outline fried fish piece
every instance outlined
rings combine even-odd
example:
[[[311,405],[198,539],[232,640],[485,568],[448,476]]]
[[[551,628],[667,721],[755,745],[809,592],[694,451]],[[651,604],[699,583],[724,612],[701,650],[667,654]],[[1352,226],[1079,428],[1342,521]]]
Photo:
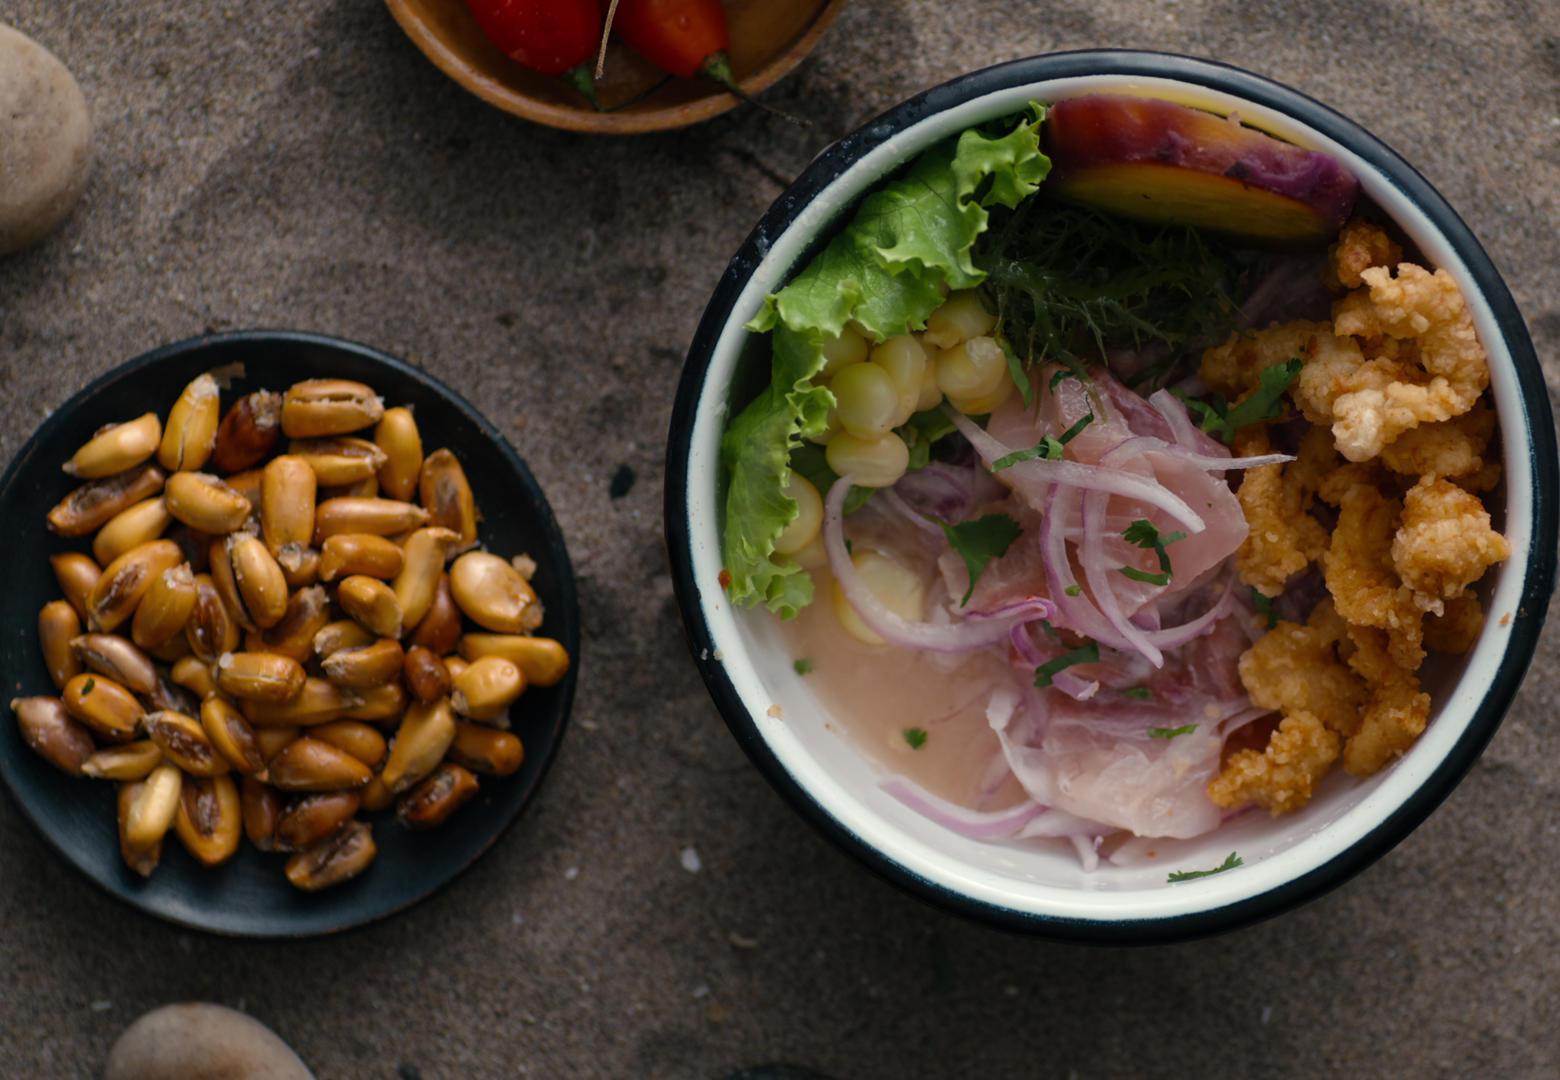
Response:
[[[1400,664],[1393,655],[1387,633],[1373,628],[1349,626],[1348,634],[1355,647],[1349,657],[1348,664],[1368,685],[1369,695],[1357,730],[1346,739],[1343,751],[1344,769],[1357,777],[1371,775],[1408,749],[1424,730],[1429,719],[1430,697],[1422,691],[1414,670]]]
[[[1330,769],[1339,756],[1342,739],[1311,712],[1298,711],[1285,715],[1263,751],[1241,750],[1231,755],[1218,775],[1207,786],[1208,797],[1219,807],[1234,808],[1254,803],[1266,809],[1274,816],[1299,810],[1309,802],[1315,785]]]
[[[1393,568],[1406,586],[1422,596],[1422,606],[1430,610],[1440,610],[1437,602],[1459,596],[1492,566],[1510,557],[1510,544],[1491,527],[1491,518],[1479,498],[1446,480],[1426,476],[1404,496],[1401,524],[1391,542],[1390,553]]]
[[[1381,460],[1392,471],[1406,475],[1454,478],[1470,477],[1482,473],[1490,463],[1485,456],[1495,428],[1496,416],[1489,406],[1481,402],[1459,417],[1423,425],[1405,432],[1383,449]]]
[[[1411,263],[1400,263],[1395,274],[1386,266],[1374,266],[1360,272],[1362,287],[1348,294],[1334,306],[1334,333],[1369,339],[1384,337],[1414,339],[1418,342],[1418,371],[1382,368],[1358,371],[1349,377],[1332,403],[1333,431],[1339,451],[1353,462],[1376,457],[1402,433],[1424,423],[1445,421],[1469,411],[1489,382],[1487,354],[1478,341],[1467,306],[1453,278],[1444,270],[1430,271]]]
[[[1337,281],[1343,288],[1353,289],[1361,286],[1361,272],[1372,267],[1396,265],[1402,258],[1402,250],[1380,226],[1353,219],[1342,228],[1336,243],[1329,249],[1329,266]]]
[[[1311,428],[1304,437],[1296,460],[1287,464],[1277,463],[1246,470],[1236,494],[1250,530],[1236,554],[1236,565],[1241,581],[1270,597],[1279,596],[1289,578],[1318,558],[1328,545],[1328,531],[1309,513],[1320,481],[1336,460],[1330,434],[1323,428]],[[1265,426],[1251,425],[1237,434],[1232,448],[1235,456],[1253,456],[1270,453],[1272,448]]]
[[[1320,600],[1304,625],[1282,620],[1242,655],[1238,665],[1241,681],[1255,706],[1281,711],[1289,716],[1302,711],[1316,716],[1331,730],[1347,735],[1357,730],[1360,710],[1366,698],[1366,686],[1346,662],[1353,649],[1347,626],[1330,599]]]
[[[1423,659],[1422,634],[1423,606],[1416,603],[1414,591],[1401,582],[1391,553],[1402,513],[1402,503],[1379,487],[1377,470],[1370,466],[1348,465],[1333,472],[1320,487],[1321,496],[1339,507],[1339,517],[1327,551],[1321,557],[1324,579],[1340,616],[1352,626],[1379,628],[1388,634],[1394,659],[1404,667],[1413,671]]]

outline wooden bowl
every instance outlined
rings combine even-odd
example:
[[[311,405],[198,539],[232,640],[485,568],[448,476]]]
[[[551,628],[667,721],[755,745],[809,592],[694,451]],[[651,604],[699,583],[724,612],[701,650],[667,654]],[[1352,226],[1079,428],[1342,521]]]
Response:
[[[501,53],[482,33],[462,0],[385,0],[393,16],[418,48],[451,78],[482,99],[514,115],[561,129],[604,134],[633,134],[678,128],[707,120],[740,105],[740,99],[703,79],[665,79],[665,74],[614,38],[608,46],[604,76],[597,81],[598,95],[605,109],[627,102],[618,112],[597,112],[564,80],[531,72]],[[790,72],[810,52],[846,0],[726,0],[731,43],[730,58],[738,84],[749,94],[758,94]]]

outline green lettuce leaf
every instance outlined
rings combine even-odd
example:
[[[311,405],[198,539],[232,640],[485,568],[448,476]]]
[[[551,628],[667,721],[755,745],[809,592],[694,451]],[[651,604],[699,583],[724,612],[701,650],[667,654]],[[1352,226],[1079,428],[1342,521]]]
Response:
[[[730,422],[721,442],[722,467],[727,481],[723,549],[730,598],[741,606],[762,605],[788,619],[812,600],[812,579],[793,562],[774,557],[774,541],[798,512],[795,501],[784,495],[792,453],[806,437],[823,431],[834,395],[812,382],[823,365],[822,344],[853,321],[876,341],[923,327],[947,290],[974,287],[984,276],[970,258],[975,241],[987,227],[990,205],[1014,206],[1035,191],[1050,167],[1038,144],[1044,108],[1036,103],[1017,119],[965,132],[926,151],[904,173],[864,198],[851,222],[786,286],[769,298],[748,329],[757,332],[773,331],[771,384]]]

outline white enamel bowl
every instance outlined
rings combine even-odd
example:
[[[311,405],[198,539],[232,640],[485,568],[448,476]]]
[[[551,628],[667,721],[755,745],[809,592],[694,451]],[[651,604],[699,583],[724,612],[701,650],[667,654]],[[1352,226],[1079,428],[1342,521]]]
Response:
[[[889,879],[937,903],[1003,925],[1060,937],[1117,942],[1166,940],[1211,933],[1262,918],[1314,897],[1368,865],[1420,823],[1461,779],[1498,726],[1531,658],[1554,579],[1557,477],[1554,427],[1533,346],[1508,291],[1479,244],[1446,202],[1402,159],[1359,126],[1293,90],[1225,65],[1156,53],[1084,52],[1027,59],[969,74],[905,102],[824,151],[769,210],[730,264],[705,312],[685,366],[671,426],[665,499],[666,529],[677,591],[694,656],[726,723],[772,785],[823,832]],[[767,613],[733,609],[721,588],[718,439],[731,409],[743,406],[754,375],[745,323],[836,229],[857,200],[885,177],[939,139],[1039,102],[1102,91],[1160,96],[1241,118],[1286,140],[1333,154],[1359,178],[1364,193],[1388,213],[1432,262],[1458,280],[1489,356],[1505,467],[1505,487],[1491,502],[1513,555],[1484,580],[1490,618],[1477,645],[1465,659],[1432,658],[1422,675],[1435,703],[1429,729],[1403,758],[1368,781],[1334,774],[1304,811],[1280,818],[1250,813],[1197,840],[1164,843],[1146,863],[1086,872],[1065,846],[974,842],[935,826],[878,789],[882,770],[853,746],[796,672]],[[1169,885],[1166,869],[1216,866],[1233,849],[1245,860],[1238,870]]]

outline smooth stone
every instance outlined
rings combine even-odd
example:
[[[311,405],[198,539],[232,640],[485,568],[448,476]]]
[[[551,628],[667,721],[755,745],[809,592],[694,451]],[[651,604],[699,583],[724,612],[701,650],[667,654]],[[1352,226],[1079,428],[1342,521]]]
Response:
[[[198,1001],[163,1006],[139,1017],[120,1036],[111,1050],[103,1073],[104,1080],[315,1080],[307,1066],[278,1035],[250,1016],[223,1006]]]
[[[92,124],[87,102],[73,75],[50,51],[16,30],[0,22],[0,256],[18,251],[39,241],[69,214],[85,188],[91,158]]]

